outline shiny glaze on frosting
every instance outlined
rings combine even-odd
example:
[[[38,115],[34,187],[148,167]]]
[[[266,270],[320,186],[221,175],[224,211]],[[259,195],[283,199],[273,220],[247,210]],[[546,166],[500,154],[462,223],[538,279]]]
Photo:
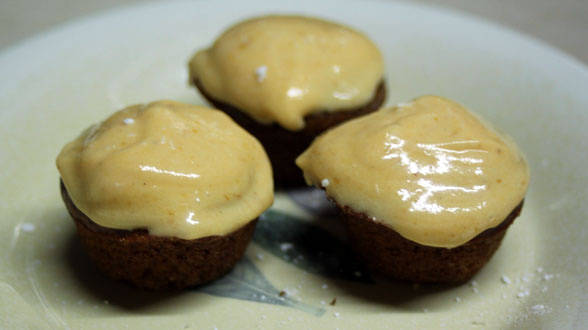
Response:
[[[485,230],[499,225],[523,199],[529,182],[529,171],[525,160],[512,140],[496,131],[462,106],[454,102],[440,97],[424,96],[406,104],[380,110],[372,114],[350,121],[323,134],[296,160],[308,183],[325,188],[328,195],[340,204],[348,206],[391,228],[407,239],[423,245],[450,248],[462,245]]]
[[[304,115],[322,111],[332,111],[356,108],[368,102],[372,97],[383,76],[383,59],[377,47],[364,35],[345,26],[313,18],[294,16],[267,16],[247,20],[228,29],[214,43],[211,48],[197,52],[189,63],[191,80],[199,80],[205,91],[215,99],[237,107],[261,123],[269,124],[275,122],[289,130],[301,130],[304,126]]]
[[[145,105],[132,106],[117,112],[100,124],[91,127],[75,140],[64,147],[57,159],[57,166],[69,195],[77,208],[99,225],[107,228],[128,230],[145,228],[153,235],[192,239],[214,235],[223,235],[233,232],[255,218],[273,203],[273,183],[269,161],[259,142],[236,124],[221,111],[169,101],[160,101]]]

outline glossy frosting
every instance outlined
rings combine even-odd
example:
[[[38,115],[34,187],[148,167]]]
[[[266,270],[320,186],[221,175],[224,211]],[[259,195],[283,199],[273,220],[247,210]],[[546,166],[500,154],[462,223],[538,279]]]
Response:
[[[213,235],[224,235],[236,230],[255,218],[273,203],[273,185],[270,164],[260,143],[220,111],[169,101],[160,101],[145,105],[132,106],[115,113],[99,125],[92,126],[79,137],[64,147],[57,159],[57,166],[69,195],[76,206],[93,221],[104,227],[127,230],[145,228],[153,235],[193,239]]]
[[[529,172],[525,159],[511,140],[497,132],[459,104],[441,97],[425,96],[400,106],[383,109],[369,115],[350,121],[320,136],[296,161],[303,172],[308,183],[324,187],[328,195],[342,205],[346,205],[393,229],[407,239],[428,246],[452,248],[464,244],[486,229],[498,226],[523,199],[529,182]]]
[[[244,21],[232,27],[222,34],[210,48],[196,53],[189,63],[191,77],[200,81],[206,92],[216,99],[237,107],[258,121],[264,123],[276,122],[288,130],[301,130],[304,126],[304,116],[313,112],[347,109],[361,106],[371,99],[383,75],[383,63],[381,54],[375,45],[362,34],[342,25],[312,18],[293,16],[267,16]]]

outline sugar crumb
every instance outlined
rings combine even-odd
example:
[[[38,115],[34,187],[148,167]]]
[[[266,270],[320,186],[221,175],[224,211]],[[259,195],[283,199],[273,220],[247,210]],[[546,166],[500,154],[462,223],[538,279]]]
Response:
[[[517,295],[518,298],[523,298],[529,296],[529,294],[530,294],[528,290],[525,290],[520,292]]]
[[[541,304],[539,304],[532,306],[530,309],[532,313],[538,315],[542,315],[546,313],[548,311],[546,306]]]
[[[323,188],[327,188],[325,187],[329,186],[330,182],[329,179],[326,178],[321,181],[321,185]]]
[[[126,125],[130,125],[134,123],[136,121],[132,118],[127,118],[123,119],[124,124]]]
[[[509,277],[505,275],[502,275],[501,278],[502,283],[507,284],[507,285],[512,283]]]
[[[260,83],[264,81],[267,75],[267,66],[263,65],[256,68],[255,71],[256,80]]]
[[[24,232],[33,232],[35,229],[35,225],[31,223],[24,223],[20,224],[20,230]]]
[[[286,295],[291,297],[292,296],[296,296],[298,294],[298,290],[294,288],[286,288],[282,291],[284,291]]]
[[[281,243],[280,246],[280,250],[284,252],[285,252],[293,248],[293,244],[288,242],[284,242],[286,243]]]

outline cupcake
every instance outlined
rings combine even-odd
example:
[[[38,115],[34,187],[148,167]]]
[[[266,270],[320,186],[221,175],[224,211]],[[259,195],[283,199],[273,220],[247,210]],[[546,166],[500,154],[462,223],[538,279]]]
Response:
[[[324,188],[328,197],[341,209],[351,245],[358,256],[371,270],[394,278],[416,282],[457,283],[467,281],[485,265],[499,246],[508,227],[520,213],[529,180],[529,171],[525,160],[512,140],[498,132],[462,106],[450,100],[434,96],[423,96],[409,103],[381,110],[338,126],[317,138],[296,162],[303,171],[307,183]]]
[[[342,122],[379,109],[385,98],[385,90],[383,78],[383,60],[378,48],[364,35],[350,28],[334,23],[313,18],[294,16],[265,16],[244,21],[226,30],[214,43],[211,48],[197,52],[189,62],[190,80],[208,101],[231,116],[234,120],[261,141],[269,155],[274,171],[274,180],[279,187],[304,185],[302,174],[295,164],[295,159],[312,141],[318,134]]]
[[[101,271],[112,278],[127,281],[137,286],[150,289],[171,288],[182,288],[207,282],[226,274],[242,256],[251,238],[257,217],[273,203],[273,184],[270,163],[260,143],[220,111],[169,101],[161,101],[143,105],[132,106],[115,113],[99,125],[92,126],[63,148],[57,159],[57,165],[61,178],[61,190],[64,202],[76,225],[80,239],[89,256]]]

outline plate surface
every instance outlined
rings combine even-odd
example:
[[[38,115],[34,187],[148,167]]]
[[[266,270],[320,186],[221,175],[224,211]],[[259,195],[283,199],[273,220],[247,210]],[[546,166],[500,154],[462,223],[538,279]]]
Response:
[[[537,328],[578,328],[588,323],[587,257],[588,251],[585,218],[588,213],[588,155],[584,141],[588,140],[588,69],[569,57],[538,42],[498,26],[443,9],[390,2],[304,1],[288,5],[267,1],[225,2],[166,2],[128,7],[79,20],[24,42],[0,54],[0,181],[0,328],[60,328],[149,327],[182,328],[412,328],[432,327]],[[458,287],[414,286],[372,277],[351,260],[333,211],[316,190],[302,190],[278,194],[273,208],[264,215],[245,258],[226,278],[204,287],[179,293],[148,293],[109,281],[98,274],[84,255],[59,195],[58,178],[54,160],[63,145],[92,123],[127,105],[166,98],[196,104],[205,103],[187,83],[186,62],[194,51],[210,44],[225,27],[245,17],[274,12],[292,12],[324,17],[356,27],[374,39],[384,53],[390,105],[425,94],[438,94],[457,100],[479,113],[515,139],[526,154],[533,173],[523,213],[509,231],[500,250],[471,283]]]

